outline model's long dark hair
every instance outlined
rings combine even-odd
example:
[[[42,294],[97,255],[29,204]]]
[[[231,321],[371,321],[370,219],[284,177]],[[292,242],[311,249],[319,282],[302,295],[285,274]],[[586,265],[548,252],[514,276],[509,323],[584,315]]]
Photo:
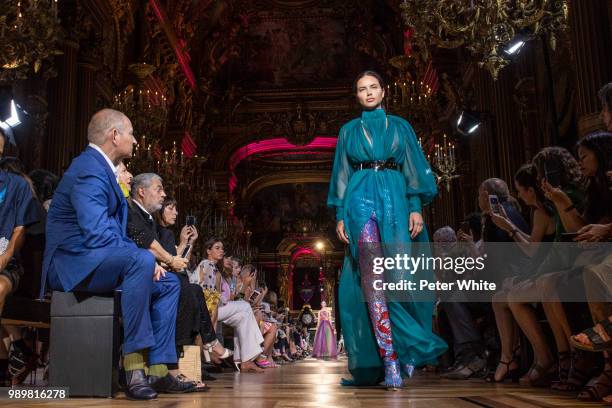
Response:
[[[585,220],[589,223],[598,223],[605,217],[612,217],[612,190],[610,192],[608,178],[606,172],[611,170],[612,154],[612,133],[604,131],[599,131],[587,135],[576,144],[576,150],[580,147],[587,149],[595,155],[598,165],[596,174],[587,180],[585,209],[584,214]]]

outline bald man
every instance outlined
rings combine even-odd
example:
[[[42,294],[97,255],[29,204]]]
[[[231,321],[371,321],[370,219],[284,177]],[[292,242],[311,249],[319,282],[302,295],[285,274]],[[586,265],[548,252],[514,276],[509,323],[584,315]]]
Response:
[[[93,115],[88,127],[89,146],[71,164],[59,184],[48,213],[43,274],[51,288],[58,291],[80,291],[94,293],[107,293],[121,288],[121,303],[124,328],[124,364],[127,380],[126,396],[131,399],[145,400],[156,398],[158,392],[180,393],[190,391],[191,384],[179,382],[168,374],[166,364],[178,362],[174,343],[176,314],[180,285],[175,275],[167,274],[156,264],[153,254],[147,250],[138,248],[126,235],[127,203],[117,181],[117,167],[122,160],[130,158],[135,141],[131,121],[118,110],[104,109]],[[148,349],[149,377],[144,374],[144,349]]]

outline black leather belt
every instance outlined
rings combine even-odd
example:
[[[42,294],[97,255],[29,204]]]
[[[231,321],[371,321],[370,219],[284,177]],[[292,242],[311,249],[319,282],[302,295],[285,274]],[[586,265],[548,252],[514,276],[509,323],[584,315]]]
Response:
[[[363,162],[353,165],[354,170],[357,171],[367,169],[372,169],[375,171],[385,170],[387,169],[396,170],[400,170],[398,165],[393,158],[385,160],[371,161]]]

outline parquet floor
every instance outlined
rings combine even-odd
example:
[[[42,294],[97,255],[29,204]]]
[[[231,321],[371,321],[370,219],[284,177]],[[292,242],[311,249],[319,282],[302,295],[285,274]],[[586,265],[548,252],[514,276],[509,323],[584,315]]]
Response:
[[[131,407],[196,408],[202,407],[233,408],[354,407],[458,408],[477,408],[488,407],[511,408],[562,407],[575,408],[601,406],[593,403],[580,403],[572,396],[541,389],[530,389],[508,384],[489,384],[481,380],[455,381],[439,379],[435,374],[419,373],[410,380],[406,380],[404,389],[396,392],[387,391],[379,387],[363,388],[343,387],[339,385],[341,377],[346,376],[346,358],[335,361],[321,361],[309,359],[274,369],[269,369],[263,374],[240,374],[236,373],[216,374],[218,380],[211,383],[212,392],[177,395],[161,395],[156,401],[144,402],[127,401],[120,393],[113,399],[75,399],[44,402],[0,401],[0,405],[7,407]]]

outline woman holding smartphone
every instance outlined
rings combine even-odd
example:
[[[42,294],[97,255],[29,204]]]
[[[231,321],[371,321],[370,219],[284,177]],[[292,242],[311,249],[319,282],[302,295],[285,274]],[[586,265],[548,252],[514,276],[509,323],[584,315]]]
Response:
[[[328,206],[336,207],[337,233],[340,240],[349,246],[345,259],[339,285],[339,306],[342,329],[349,358],[349,370],[353,377],[353,381],[344,381],[345,385],[374,385],[383,380],[387,388],[394,390],[402,386],[402,364],[406,375],[410,375],[414,366],[430,363],[446,349],[446,344],[432,332],[433,297],[423,302],[393,300],[381,290],[374,289],[373,282],[383,276],[374,274],[373,261],[377,257],[395,256],[398,251],[411,254],[412,242],[429,242],[421,212],[422,206],[431,202],[437,193],[436,181],[410,123],[399,117],[387,114],[383,108],[385,85],[380,75],[372,71],[364,71],[355,80],[354,93],[362,109],[361,116],[345,124],[339,132],[328,198]],[[413,279],[411,275],[395,270],[389,273],[386,280]],[[433,273],[421,270],[416,273],[417,279],[426,279]]]
[[[198,268],[199,272],[198,277],[200,286],[205,290],[207,296],[218,298],[217,316],[219,321],[234,328],[234,361],[236,365],[240,365],[240,371],[244,373],[260,373],[264,371],[256,365],[255,361],[260,355],[262,351],[261,344],[264,340],[252,310],[249,303],[239,300],[233,300],[229,283],[224,279],[216,266],[224,260],[224,246],[222,241],[215,237],[210,237],[204,245],[207,255],[207,259],[203,260]]]
[[[195,338],[199,335],[202,341],[204,350],[207,355],[212,354],[220,359],[229,358],[233,353],[229,350],[224,348],[217,339],[208,309],[200,286],[190,283],[187,274],[183,272],[176,272],[181,284],[181,294],[177,311],[176,332],[175,338],[179,355],[182,350],[182,346],[195,344]],[[170,197],[165,197],[161,210],[154,214],[158,226],[157,231],[160,245],[171,255],[176,256],[178,251],[183,251],[187,244],[192,244],[198,239],[198,233],[194,226],[184,226],[181,231],[180,243],[177,248],[173,231],[170,229],[176,222],[178,214],[176,207],[177,201]],[[172,374],[182,381],[190,381],[178,369],[178,365],[169,368]],[[196,383],[196,390],[207,392],[208,388],[204,383]]]

